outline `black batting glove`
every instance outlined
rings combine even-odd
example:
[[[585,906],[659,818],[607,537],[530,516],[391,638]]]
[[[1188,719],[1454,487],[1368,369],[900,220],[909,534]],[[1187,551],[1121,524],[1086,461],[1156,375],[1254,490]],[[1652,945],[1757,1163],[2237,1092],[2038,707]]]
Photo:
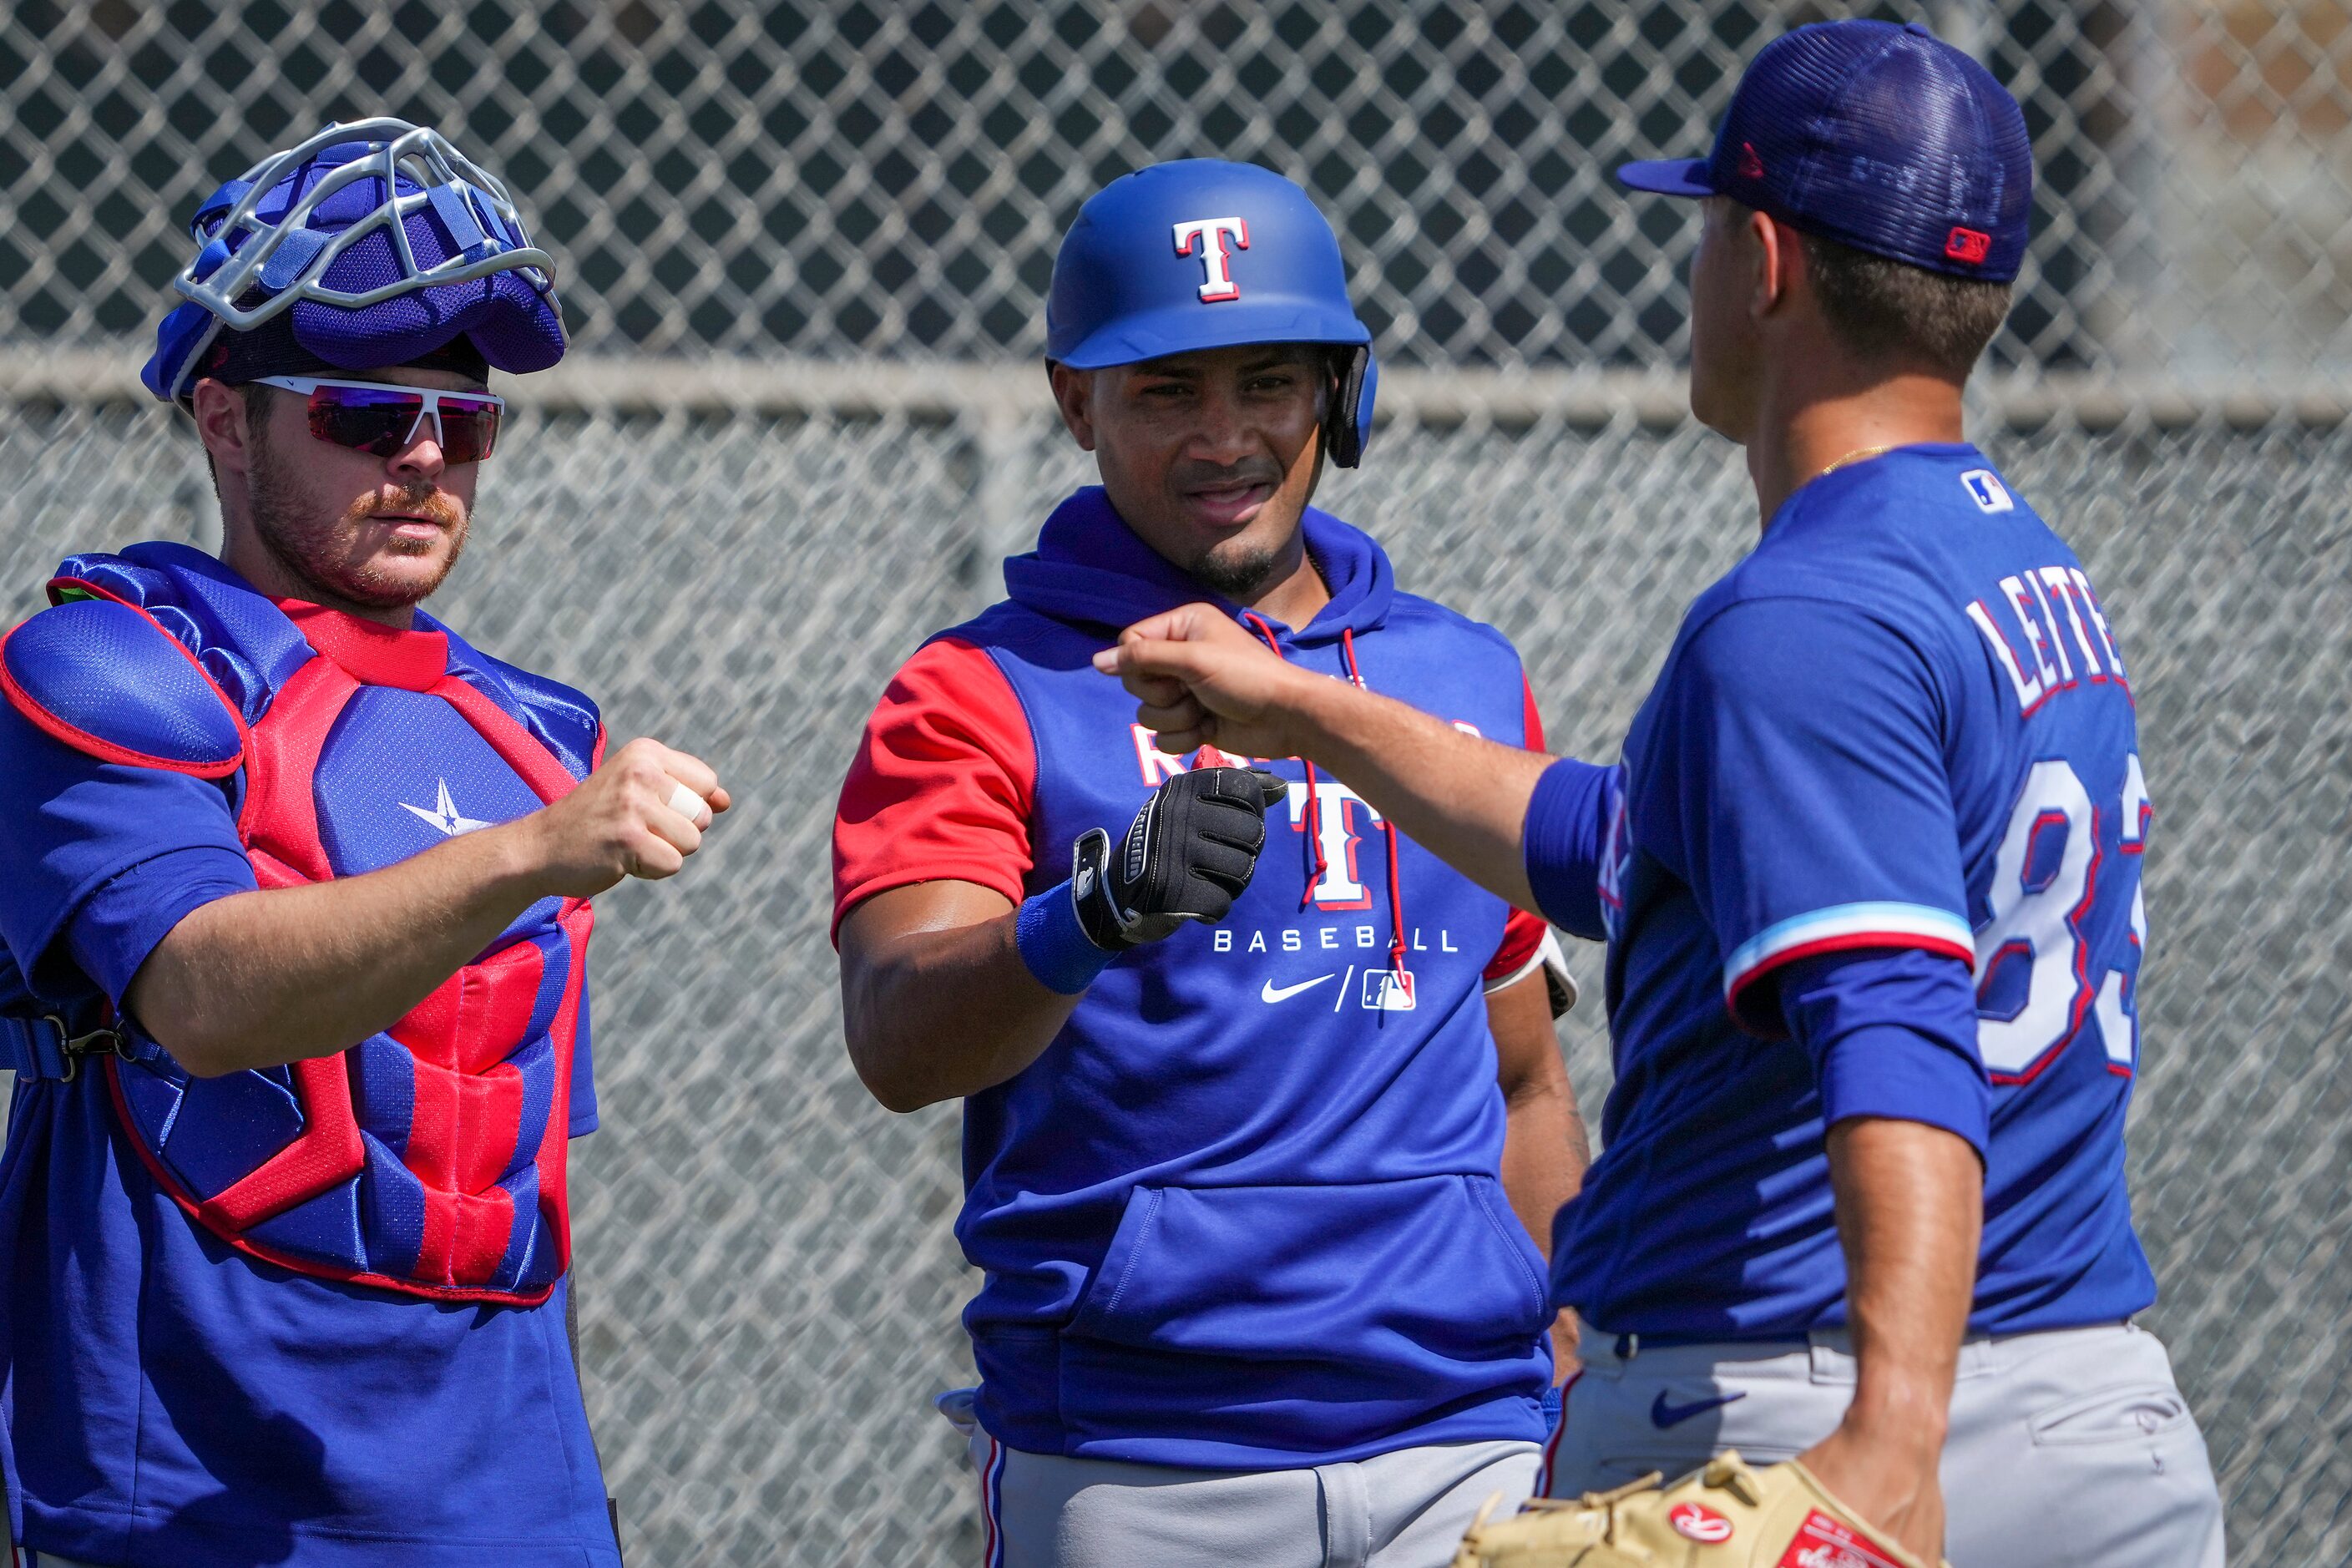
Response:
[[[1262,770],[1216,766],[1175,774],[1155,791],[1114,852],[1109,835],[1097,827],[1075,842],[1071,896],[1082,928],[1094,946],[1113,953],[1167,937],[1185,920],[1221,921],[1246,887],[1265,839],[1264,812],[1287,796],[1285,782]]]

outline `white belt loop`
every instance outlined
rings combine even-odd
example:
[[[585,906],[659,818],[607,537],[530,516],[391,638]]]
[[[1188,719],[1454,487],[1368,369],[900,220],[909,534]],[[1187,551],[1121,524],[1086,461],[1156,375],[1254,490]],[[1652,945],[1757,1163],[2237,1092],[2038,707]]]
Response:
[[[1856,1380],[1855,1362],[1851,1348],[1851,1335],[1843,1329],[1812,1330],[1807,1334],[1811,1380],[1817,1384],[1852,1385]]]
[[[1327,1531],[1326,1568],[1364,1568],[1372,1552],[1370,1500],[1368,1484],[1360,1462],[1342,1462],[1316,1467],[1314,1470],[1322,1496]]]
[[[1584,1372],[1610,1381],[1622,1381],[1632,1365],[1631,1355],[1634,1346],[1634,1335],[1602,1335],[1596,1333],[1593,1353],[1584,1362]],[[1626,1348],[1622,1354],[1618,1347],[1622,1344]]]

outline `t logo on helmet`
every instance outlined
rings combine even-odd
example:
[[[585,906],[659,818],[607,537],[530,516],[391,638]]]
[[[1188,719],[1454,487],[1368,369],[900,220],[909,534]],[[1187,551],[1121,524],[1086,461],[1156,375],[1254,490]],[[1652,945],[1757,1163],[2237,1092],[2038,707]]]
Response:
[[[1240,290],[1227,270],[1231,252],[1224,242],[1229,235],[1241,250],[1250,247],[1246,220],[1237,216],[1179,222],[1172,226],[1176,254],[1185,257],[1193,254],[1195,239],[1202,240],[1201,252],[1207,279],[1197,292],[1203,302],[1213,302],[1239,299]]]

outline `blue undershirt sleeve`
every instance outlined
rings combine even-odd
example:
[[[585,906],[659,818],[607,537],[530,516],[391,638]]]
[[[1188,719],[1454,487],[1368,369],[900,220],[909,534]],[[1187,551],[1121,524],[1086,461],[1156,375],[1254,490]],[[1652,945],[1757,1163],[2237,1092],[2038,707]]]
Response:
[[[173,922],[207,898],[254,887],[227,796],[216,783],[170,771],[101,762],[73,750],[37,729],[12,707],[0,702],[0,818],[10,826],[0,837],[0,935],[37,993],[61,997],[93,984],[116,995]],[[100,908],[84,930],[78,917],[95,900]]]
[[[243,855],[213,845],[170,850],[141,862],[103,885],[81,903],[66,930],[67,947],[77,965],[118,1005],[145,959],[181,920],[204,904],[257,888],[250,864]]]
[[[1610,814],[1618,790],[1620,770],[1564,758],[1553,763],[1539,777],[1523,825],[1523,857],[1526,872],[1540,912],[1554,924],[1585,940],[1606,941],[1599,889],[1599,875]]]
[[[1855,1116],[1914,1121],[1941,1128],[1968,1141],[1982,1159],[1989,1133],[1990,1086],[1977,1047],[1977,1003],[1968,965],[1951,956],[1917,948],[1832,952],[1793,960],[1777,974],[1779,1000],[1790,1037],[1804,1047],[1813,1061],[1822,1100],[1824,1126]]]

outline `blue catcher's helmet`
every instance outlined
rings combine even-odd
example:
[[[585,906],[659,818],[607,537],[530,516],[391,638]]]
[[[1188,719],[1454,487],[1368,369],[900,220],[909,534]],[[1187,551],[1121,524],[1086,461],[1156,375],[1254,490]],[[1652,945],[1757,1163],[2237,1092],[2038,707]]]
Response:
[[[142,380],[157,397],[174,402],[226,359],[223,335],[271,327],[272,337],[291,336],[278,352],[307,354],[346,371],[411,363],[466,337],[487,363],[510,372],[532,372],[556,363],[566,345],[549,254],[534,246],[506,188],[434,131],[396,119],[378,118],[326,129],[228,182],[199,206],[189,226],[201,249],[173,282],[185,300],[164,318]]]
[[[1339,352],[1339,392],[1325,422],[1325,449],[1339,467],[1356,467],[1370,432],[1377,375],[1370,350],[1371,333],[1351,307],[1339,243],[1329,225],[1303,188],[1261,167],[1213,160],[1184,160],[1150,166],[1116,180],[1085,204],[1057,252],[1047,308],[1047,360],[1088,370],[1213,348],[1278,342],[1331,343]]]

